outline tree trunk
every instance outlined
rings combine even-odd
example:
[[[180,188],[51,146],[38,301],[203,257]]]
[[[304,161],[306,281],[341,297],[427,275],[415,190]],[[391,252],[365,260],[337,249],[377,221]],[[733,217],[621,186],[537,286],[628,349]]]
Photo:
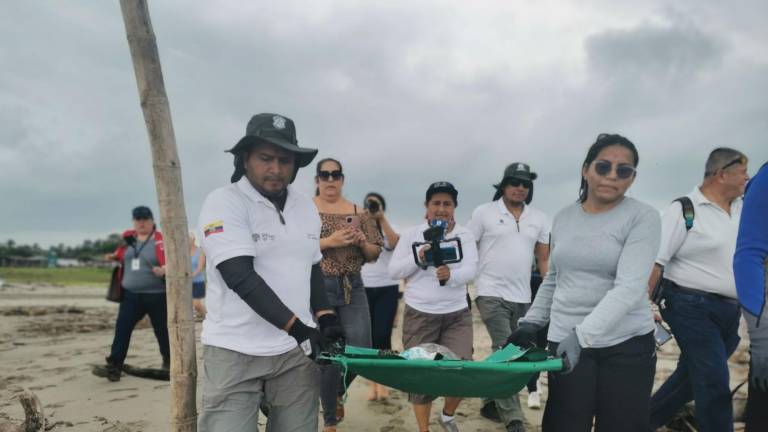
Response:
[[[168,305],[168,322],[171,351],[171,413],[170,430],[177,432],[196,431],[196,380],[197,376],[194,323],[192,316],[191,270],[188,243],[188,227],[184,204],[180,166],[167,96],[165,91],[158,51],[146,0],[121,0],[120,3],[137,82],[139,95],[151,147],[156,188],[158,197],[166,255],[166,282]]]

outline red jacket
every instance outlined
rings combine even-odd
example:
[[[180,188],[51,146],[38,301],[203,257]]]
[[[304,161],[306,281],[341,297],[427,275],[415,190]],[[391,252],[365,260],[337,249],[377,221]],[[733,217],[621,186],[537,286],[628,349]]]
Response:
[[[163,239],[162,234],[158,231],[154,231],[155,251],[160,266],[165,265],[165,259]],[[118,276],[120,281],[122,281],[124,270],[123,262],[128,245],[121,245],[114,251],[115,259],[119,264]],[[136,237],[136,233],[135,230],[127,230],[122,234],[122,238],[131,237]]]

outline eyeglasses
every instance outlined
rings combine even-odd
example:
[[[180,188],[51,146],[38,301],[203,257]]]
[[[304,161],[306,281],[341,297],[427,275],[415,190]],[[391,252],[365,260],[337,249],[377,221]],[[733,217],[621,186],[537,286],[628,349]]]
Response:
[[[324,181],[334,181],[339,180],[344,178],[344,175],[341,170],[336,170],[332,171],[319,171],[318,173],[318,177]]]
[[[624,164],[617,164],[615,169],[616,175],[619,179],[625,180],[633,176],[636,172],[635,168],[630,165]],[[607,176],[612,170],[614,166],[610,161],[600,160],[594,163],[595,172],[601,176]]]
[[[744,163],[743,161],[743,157],[739,156],[741,157],[739,157],[724,165],[724,166],[719,169],[724,170],[732,166],[740,163]]]
[[[509,178],[505,181],[505,185],[511,186],[513,187],[517,187],[521,186],[526,189],[531,189],[532,185],[531,181],[514,178]]]

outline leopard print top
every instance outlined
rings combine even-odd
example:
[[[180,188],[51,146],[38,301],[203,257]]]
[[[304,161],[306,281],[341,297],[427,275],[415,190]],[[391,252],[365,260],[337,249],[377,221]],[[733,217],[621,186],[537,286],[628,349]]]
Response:
[[[361,250],[356,246],[348,246],[340,248],[330,248],[322,251],[323,257],[321,264],[321,268],[324,274],[330,276],[340,276],[351,273],[359,273],[365,260]],[[347,227],[346,217],[354,215],[348,214],[336,214],[320,213],[322,223],[321,238],[326,238],[338,230]],[[360,227],[369,243],[383,246],[383,239],[374,219],[365,213],[360,213],[356,215],[360,218]]]

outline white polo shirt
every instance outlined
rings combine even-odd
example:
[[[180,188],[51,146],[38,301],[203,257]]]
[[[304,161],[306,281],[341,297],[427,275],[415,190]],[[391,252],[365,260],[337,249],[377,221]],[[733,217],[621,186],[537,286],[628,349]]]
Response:
[[[742,199],[738,198],[732,201],[730,215],[703,195],[697,186],[688,196],[693,203],[695,214],[692,230],[686,232],[684,219],[682,213],[682,205],[678,202],[673,202],[664,214],[662,221],[662,233],[660,250],[655,262],[664,267],[664,277],[684,287],[717,294],[736,299],[735,283],[732,265],[742,207]]]
[[[440,286],[436,274],[436,269],[432,266],[423,271],[415,262],[412,249],[413,242],[423,242],[423,231],[430,227],[426,222],[408,229],[403,232],[395,249],[389,265],[389,275],[394,279],[405,279],[404,301],[409,306],[419,311],[432,314],[442,314],[454,312],[467,308],[467,284],[474,279],[477,268],[477,251],[475,238],[469,230],[457,224],[451,232],[446,234],[447,238],[459,237],[462,244],[463,258],[461,262],[448,265],[451,275],[445,286]]]
[[[501,199],[496,201],[483,204],[476,208],[468,225],[478,242],[479,255],[478,272],[475,282],[478,296],[500,297],[509,302],[522,303],[531,303],[530,281],[536,243],[548,244],[551,226],[549,218],[542,212],[525,204],[518,222]]]
[[[306,325],[315,327],[310,305],[310,278],[312,265],[318,263],[322,257],[319,244],[321,221],[315,205],[310,198],[290,186],[282,217],[286,223],[281,222],[280,214],[274,205],[262,195],[243,177],[240,181],[218,189],[209,194],[203,204],[199,220],[201,244],[207,258],[206,268],[208,279],[206,294],[206,305],[208,312],[204,321],[201,339],[203,344],[220,347],[255,356],[269,356],[282,354],[297,346],[296,341],[283,330],[277,328],[259,316],[232,290],[226,285],[216,266],[227,259],[239,256],[254,256],[253,267],[287,307]]]

